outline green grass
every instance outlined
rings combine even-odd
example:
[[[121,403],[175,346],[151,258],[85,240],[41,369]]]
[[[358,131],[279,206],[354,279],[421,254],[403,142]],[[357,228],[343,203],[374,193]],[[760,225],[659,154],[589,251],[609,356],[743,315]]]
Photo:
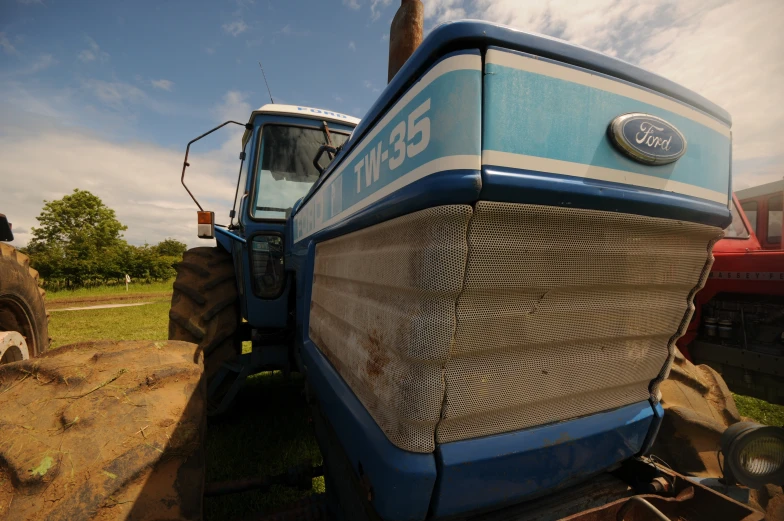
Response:
[[[135,340],[139,339],[156,340],[166,340],[168,336],[168,313],[170,305],[170,298],[155,299],[151,304],[130,307],[72,311],[52,311],[50,317],[49,334],[52,338],[52,348],[87,340]]]
[[[54,301],[71,298],[90,297],[109,297],[116,296],[120,297],[129,295],[155,293],[171,292],[172,289],[173,279],[164,282],[142,283],[132,282],[127,292],[124,285],[101,286],[88,288],[80,288],[73,290],[65,290],[47,291],[46,296],[47,301]]]
[[[741,416],[747,417],[765,425],[778,426],[784,426],[784,406],[769,403],[763,400],[751,397],[739,395],[733,393],[738,410]]]

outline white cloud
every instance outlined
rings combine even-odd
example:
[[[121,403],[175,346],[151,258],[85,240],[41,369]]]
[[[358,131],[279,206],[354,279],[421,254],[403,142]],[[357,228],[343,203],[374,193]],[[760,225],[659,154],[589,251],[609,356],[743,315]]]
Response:
[[[15,48],[7,37],[5,33],[0,32],[0,46],[5,54],[12,55],[17,55],[19,54],[16,48]]]
[[[17,110],[34,110],[36,114],[48,114],[54,117],[55,125],[44,128],[33,122],[29,112],[23,112],[7,121],[0,130],[0,179],[5,180],[3,191],[3,212],[12,217],[17,234],[14,245],[22,246],[30,239],[30,234],[22,231],[37,225],[35,218],[40,212],[44,200],[57,199],[77,188],[91,191],[117,212],[118,219],[128,226],[125,236],[132,244],[156,243],[170,236],[193,246],[206,244],[196,238],[195,206],[179,182],[184,150],[167,148],[152,143],[119,141],[77,128],[58,126],[58,113],[39,103],[30,103],[36,98],[28,93],[29,99]],[[234,196],[242,129],[237,126],[238,131],[216,135],[222,146],[207,152],[199,152],[205,148],[192,147],[186,179],[186,183],[204,207],[216,211],[219,223],[226,224]],[[251,110],[244,94],[232,90],[213,110],[213,117],[246,121]],[[110,103],[124,103],[127,99],[140,97],[144,92],[131,90],[123,84],[105,82],[92,84],[103,99]],[[8,103],[20,103],[7,98]],[[47,150],[47,154],[38,153],[43,149]]]
[[[116,115],[122,115],[134,118],[140,106],[163,115],[191,115],[192,111],[187,107],[170,100],[162,101],[150,95],[143,89],[135,85],[119,81],[107,81],[92,78],[82,81],[82,88],[89,93],[96,99],[116,112]]]
[[[235,37],[247,30],[248,26],[243,20],[238,20],[233,22],[224,24],[222,26],[223,30],[228,33]]]
[[[373,88],[373,84],[369,80],[365,80],[364,79],[363,84],[366,88],[371,89]]]
[[[88,44],[88,48],[83,50],[77,55],[78,59],[85,63],[95,61],[104,62],[109,59],[109,54],[101,49],[97,42],[88,36],[85,36],[86,40]]]
[[[121,82],[111,82],[95,79],[88,79],[83,82],[83,87],[91,92],[93,95],[106,104],[115,108],[121,108],[126,102],[139,102],[145,100],[147,97],[146,93],[140,88],[130,84]]]
[[[0,138],[0,154],[4,159],[0,166],[0,177],[6,180],[4,188],[4,213],[12,217],[16,229],[27,229],[38,224],[35,219],[42,207],[44,199],[57,199],[77,188],[91,191],[117,212],[119,220],[129,226],[124,236],[133,244],[154,243],[170,236],[194,246],[200,244],[195,234],[195,206],[179,182],[183,156],[181,150],[171,150],[149,143],[114,143],[103,138],[66,129],[47,129],[33,136],[6,134]],[[233,198],[236,179],[236,164],[223,164],[209,155],[192,154],[190,161],[193,166],[186,175],[186,181],[204,207],[217,210],[224,221]],[[15,244],[23,246],[30,238],[30,233],[17,233]],[[41,147],[45,147],[47,154],[40,154]]]
[[[350,9],[357,10],[361,7],[358,1],[359,0],[342,0],[342,4],[350,8]]]
[[[216,51],[215,50],[214,48],[210,47],[205,47],[205,52],[209,55],[214,55]]]
[[[57,63],[57,62],[51,54],[41,54],[27,66],[21,69],[0,74],[0,77],[13,77],[31,75],[46,69]]]
[[[333,98],[336,102],[341,103],[344,101],[343,98],[337,95],[333,96]]]
[[[152,86],[159,89],[167,91],[171,91],[175,83],[166,79],[160,79],[158,80],[151,80]]]
[[[248,94],[238,91],[229,91],[225,94],[223,99],[212,111],[216,118],[216,121],[222,122],[228,120],[233,120],[241,122],[247,121],[251,111],[251,105],[247,100]]]
[[[287,35],[291,34],[291,28],[289,24],[286,24],[280,31],[280,33]]]
[[[547,34],[623,59],[663,76],[697,92],[729,111],[733,118],[733,144],[734,174],[737,186],[759,184],[769,177],[768,170],[749,167],[745,160],[767,159],[781,165],[784,161],[781,145],[784,140],[784,105],[781,94],[784,83],[784,60],[780,57],[784,46],[784,33],[779,26],[784,17],[784,3],[779,0],[760,0],[753,2],[741,0],[652,0],[642,3],[634,0],[478,0],[472,3],[456,0],[432,0],[424,3],[427,22],[438,22],[457,18],[468,17],[503,23],[526,31]]]
[[[371,20],[375,21],[379,19],[381,15],[381,11],[392,3],[392,0],[372,0],[370,7],[371,11]],[[430,2],[425,2],[426,4]]]
[[[349,41],[348,46],[349,49],[353,51],[356,51],[356,46],[354,41]]]

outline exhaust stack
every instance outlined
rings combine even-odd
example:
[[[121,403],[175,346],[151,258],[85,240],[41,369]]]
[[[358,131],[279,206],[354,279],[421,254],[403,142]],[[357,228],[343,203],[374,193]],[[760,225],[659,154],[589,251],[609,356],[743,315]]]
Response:
[[[398,71],[421,43],[423,37],[424,7],[420,0],[401,0],[401,4],[393,19],[390,27],[388,73],[388,84]]]

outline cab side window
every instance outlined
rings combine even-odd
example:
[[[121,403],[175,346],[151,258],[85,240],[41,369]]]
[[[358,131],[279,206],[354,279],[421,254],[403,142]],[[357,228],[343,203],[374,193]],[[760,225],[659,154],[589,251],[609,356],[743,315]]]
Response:
[[[740,203],[751,225],[752,230],[756,235],[757,231],[758,202],[754,201],[748,201],[746,202]]]
[[[782,237],[782,220],[783,216],[782,203],[783,196],[779,195],[768,198],[767,225],[767,242],[772,243],[781,243]]]
[[[734,200],[733,199],[731,208],[732,222],[725,230],[725,238],[738,238],[745,239],[749,237],[750,235],[744,224]]]

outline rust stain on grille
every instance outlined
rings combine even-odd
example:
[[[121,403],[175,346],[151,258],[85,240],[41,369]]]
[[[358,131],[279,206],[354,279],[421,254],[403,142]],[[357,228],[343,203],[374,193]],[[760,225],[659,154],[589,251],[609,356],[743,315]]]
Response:
[[[362,345],[363,349],[367,352],[369,357],[366,363],[366,371],[369,377],[373,378],[377,378],[384,374],[384,369],[391,360],[388,356],[382,343],[382,338],[376,329],[372,329],[368,334],[366,339],[363,340]]]

